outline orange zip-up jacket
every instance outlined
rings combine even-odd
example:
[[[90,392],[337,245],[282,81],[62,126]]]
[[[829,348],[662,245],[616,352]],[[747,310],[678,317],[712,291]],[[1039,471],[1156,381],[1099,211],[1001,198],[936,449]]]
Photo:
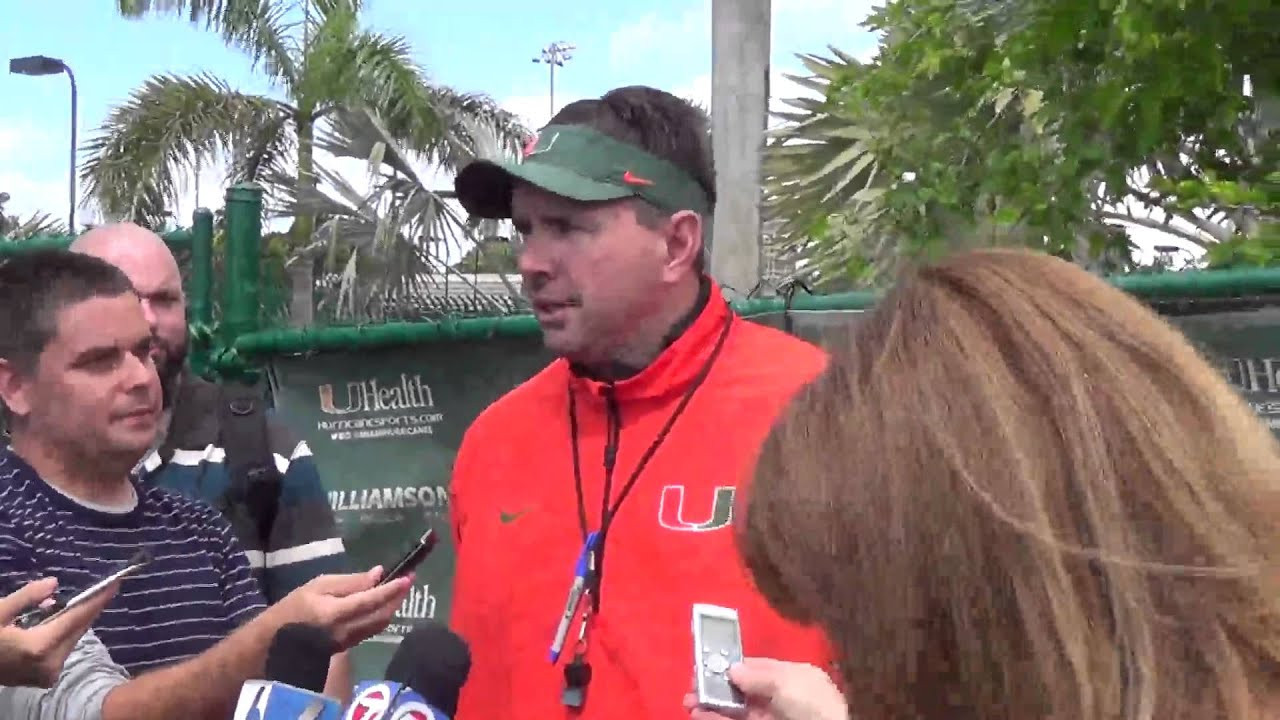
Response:
[[[757,593],[737,552],[730,523],[735,503],[771,425],[791,396],[823,370],[826,358],[819,349],[782,332],[734,316],[713,285],[709,301],[685,331],[647,369],[610,385],[579,377],[560,359],[486,409],[467,431],[455,462],[450,509],[457,547],[452,626],[471,646],[473,665],[456,717],[472,720],[550,720],[556,718],[647,720],[687,718],[681,703],[693,680],[691,605],[705,602],[739,609],[745,654],[829,665],[829,650],[820,632],[782,620]],[[574,469],[571,425],[575,424],[588,531],[599,529],[612,395],[619,418],[612,497],[616,499],[637,465],[719,344],[723,344],[710,370],[649,461],[612,520],[604,545],[599,612],[590,619],[586,658],[593,670],[583,709],[574,712],[563,705],[564,671],[578,636],[576,619],[560,663],[549,662],[549,647],[562,614],[582,543]],[[570,421],[570,391],[577,423]]]

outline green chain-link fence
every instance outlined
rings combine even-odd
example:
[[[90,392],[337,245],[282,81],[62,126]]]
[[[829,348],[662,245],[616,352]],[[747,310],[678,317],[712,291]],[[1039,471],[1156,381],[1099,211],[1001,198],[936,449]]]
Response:
[[[537,324],[531,316],[461,317],[474,307],[438,321],[299,328],[280,327],[279,313],[265,308],[279,302],[278,279],[262,275],[262,193],[255,185],[241,185],[228,189],[222,263],[213,263],[211,214],[198,211],[191,230],[172,233],[165,239],[186,258],[194,363],[201,372],[234,375],[264,370],[278,410],[307,440],[319,464],[354,567],[386,563],[418,535],[425,523],[436,524],[443,541],[418,573],[415,587],[387,632],[356,650],[357,676],[369,676],[384,667],[395,642],[421,620],[448,618],[453,558],[446,522],[449,478],[454,455],[467,426],[486,405],[539,370],[549,359],[541,346]],[[1199,343],[1272,428],[1280,427],[1280,268],[1137,275],[1111,278],[1112,283],[1142,299]],[[747,317],[812,339],[832,324],[855,322],[877,299],[870,293],[803,295],[737,302],[735,310]],[[0,247],[0,257],[34,247],[69,243],[70,238],[51,238]],[[213,276],[216,265],[222,268],[220,283]]]

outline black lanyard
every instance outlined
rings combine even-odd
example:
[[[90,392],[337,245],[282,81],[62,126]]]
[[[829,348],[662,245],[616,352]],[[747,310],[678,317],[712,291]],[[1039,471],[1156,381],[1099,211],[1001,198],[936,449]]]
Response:
[[[595,564],[587,585],[594,612],[599,609],[604,550],[610,525],[643,471],[707,377],[725,344],[734,320],[733,312],[729,311],[716,342],[709,355],[655,438],[640,458],[635,468],[611,507],[612,483],[620,439],[621,416],[612,386],[607,388],[605,397],[607,421],[604,461],[604,480],[599,531],[595,545]],[[581,468],[575,393],[570,383],[568,394],[568,407],[576,497],[580,529],[584,542],[589,534]]]

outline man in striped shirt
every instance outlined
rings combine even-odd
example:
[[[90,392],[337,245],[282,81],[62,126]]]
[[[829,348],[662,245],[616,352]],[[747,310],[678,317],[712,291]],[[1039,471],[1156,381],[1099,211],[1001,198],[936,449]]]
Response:
[[[262,519],[229,492],[235,488],[227,460],[232,437],[224,409],[228,399],[220,387],[194,376],[186,369],[187,337],[186,300],[176,259],[158,235],[133,223],[102,225],[77,238],[71,250],[96,257],[116,266],[129,278],[140,298],[154,338],[153,355],[161,381],[165,411],[158,436],[140,466],[144,483],[173,490],[223,510],[260,581],[268,604],[274,602],[319,574],[346,571],[346,561],[342,540],[310,449],[272,415],[265,416],[265,448],[280,476],[276,510],[264,529],[259,527]]]
[[[137,466],[144,484],[171,490],[204,501],[220,510],[230,523],[269,605],[321,573],[345,572],[347,566],[343,543],[314,459],[306,443],[295,437],[279,419],[261,409],[241,418],[224,411],[232,401],[222,387],[196,377],[186,367],[188,331],[185,298],[179,269],[173,254],[158,235],[133,223],[103,225],[82,235],[70,246],[72,251],[90,255],[115,265],[127,276],[137,292],[153,337],[153,357],[160,377],[164,407],[160,428],[150,450]],[[262,503],[249,503],[227,460],[243,463],[257,458],[228,458],[228,454],[245,453],[247,443],[274,462],[278,487],[268,487],[271,511],[264,511]],[[349,659],[342,653],[333,659],[328,687],[336,692],[351,687]],[[261,402],[261,398],[244,397],[235,401]]]
[[[129,280],[114,266],[84,255],[56,251],[26,254],[0,265],[0,400],[10,419],[12,445],[0,453],[0,595],[32,579],[53,574],[66,592],[78,592],[145,547],[155,558],[142,571],[121,581],[118,594],[94,625],[112,660],[135,677],[100,697],[102,718],[219,717],[227,712],[241,681],[261,671],[265,649],[278,629],[289,622],[309,622],[328,629],[344,649],[383,628],[409,588],[403,579],[375,588],[381,570],[350,576],[325,576],[313,580],[266,609],[256,580],[226,521],[207,504],[138,481],[129,471],[152,444],[160,414],[160,385],[151,354],[152,334]]]

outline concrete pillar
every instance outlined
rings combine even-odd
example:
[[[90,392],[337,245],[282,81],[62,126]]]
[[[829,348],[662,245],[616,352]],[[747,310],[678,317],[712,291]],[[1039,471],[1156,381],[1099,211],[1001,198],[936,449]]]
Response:
[[[314,262],[310,256],[305,256],[295,260],[293,264],[288,266],[286,272],[289,278],[290,286],[289,323],[290,327],[308,327],[314,324],[314,295],[315,289]]]
[[[771,0],[712,0],[712,138],[716,172],[717,207],[715,211],[711,252],[711,274],[735,297],[745,296],[759,282],[761,258],[761,157],[768,112],[771,10]]]

